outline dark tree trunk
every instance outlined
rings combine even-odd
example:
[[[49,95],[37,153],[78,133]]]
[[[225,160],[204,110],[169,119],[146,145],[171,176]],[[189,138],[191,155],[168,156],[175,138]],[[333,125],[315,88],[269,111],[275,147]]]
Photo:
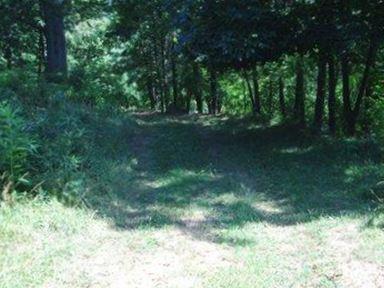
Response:
[[[306,126],[305,115],[305,93],[304,72],[304,60],[302,55],[300,55],[297,60],[296,67],[296,79],[295,98],[294,117],[295,119],[301,127],[305,127]]]
[[[159,47],[159,40],[160,39],[156,38],[152,41],[154,41],[153,51],[154,57],[154,67],[156,75],[155,80],[154,78],[155,82],[156,104],[157,106],[160,105],[160,108],[163,113],[163,108],[164,100],[162,74],[162,59],[161,50]]]
[[[13,65],[13,59],[12,46],[12,42],[11,31],[7,30],[6,33],[5,37],[2,39],[4,42],[3,54],[6,61],[6,65],[7,69],[12,69]],[[8,28],[6,29],[11,29],[9,28]]]
[[[36,57],[37,57],[38,64],[38,76],[40,77],[43,71],[43,69],[45,62],[45,48],[44,35],[43,31],[40,31],[39,34],[39,42],[38,49]]]
[[[46,63],[46,72],[49,80],[56,80],[65,78],[67,74],[67,55],[64,22],[63,4],[64,0],[42,0],[41,3],[42,12],[45,24],[45,33],[47,54]]]
[[[203,103],[201,87],[201,76],[199,67],[197,63],[193,63],[193,70],[194,86],[195,84],[194,90],[194,94],[196,102],[197,108],[198,113],[202,114],[203,112]]]
[[[169,96],[168,91],[168,80],[166,68],[166,54],[165,39],[161,39],[160,51],[161,81],[161,112],[165,114],[168,104],[168,100]]]
[[[337,76],[335,60],[334,56],[331,55],[328,60],[328,67],[329,69],[328,74],[329,72],[328,87],[329,90],[328,95],[328,114],[329,112],[328,122],[329,130],[332,135],[335,135],[337,126],[336,119],[336,96]]]
[[[13,65],[12,60],[12,51],[10,45],[6,44],[5,43],[4,56],[5,60],[6,58],[6,63],[7,69],[12,69]]]
[[[217,108],[217,113],[219,113],[219,115],[222,111],[223,95],[221,92],[223,92],[219,89],[218,93]]]
[[[354,136],[356,133],[356,127],[358,119],[360,115],[361,107],[368,88],[371,69],[374,67],[377,53],[378,49],[378,44],[376,40],[371,40],[366,59],[365,67],[359,88],[356,101],[354,107],[352,107],[350,98],[351,94],[350,87],[350,65],[349,61],[348,56],[344,55],[342,59],[343,90],[344,119],[346,132],[348,136]]]
[[[171,64],[172,80],[173,98],[173,104],[175,108],[178,107],[179,107],[179,97],[178,80],[177,69],[176,60],[176,56],[174,55],[174,51],[171,51]]]
[[[201,93],[197,93],[196,92],[195,97],[197,108],[197,112],[200,114],[204,113],[203,112],[203,102]]]
[[[212,109],[212,104],[210,100],[207,104],[208,108],[208,114],[213,114]]]
[[[218,111],[218,88],[217,77],[217,73],[215,70],[211,68],[210,71],[210,100],[211,104],[210,105],[211,109],[210,113],[212,114],[216,114]]]
[[[251,83],[249,79],[249,77],[247,71],[244,71],[243,76],[244,74],[244,80],[246,87],[248,91],[248,93],[251,103],[252,107],[252,111],[254,115],[257,115],[257,111],[255,103],[254,94]]]
[[[268,103],[267,108],[268,112],[268,116],[271,120],[273,117],[273,110],[274,98],[273,100],[274,93],[273,89],[274,91],[273,83],[272,79],[269,80],[268,95]]]
[[[370,83],[367,88],[364,103],[364,120],[362,124],[362,127],[364,132],[366,136],[369,136],[371,133],[370,127],[372,122],[372,120],[369,113],[371,106],[371,100],[373,92],[373,87],[371,83]]]
[[[254,93],[254,110],[256,114],[260,114],[261,112],[261,107],[260,92],[258,74],[257,67],[254,67],[252,70],[252,78]]]
[[[248,90],[249,97],[251,101],[252,108],[252,112],[255,116],[259,115],[261,111],[261,107],[259,83],[258,78],[257,67],[255,67],[251,72],[251,78],[246,70],[244,70],[243,75],[246,86]]]
[[[343,94],[342,92],[343,98],[343,112],[345,129],[347,134],[349,135],[354,134],[354,128],[352,124],[351,113],[352,115],[352,110],[350,96],[350,69],[349,56],[347,55],[343,55],[341,61],[342,74]]]
[[[281,75],[279,78],[279,102],[281,114],[284,117],[282,118],[286,118],[287,114],[286,112],[285,95],[285,88],[284,81]]]
[[[149,96],[151,110],[155,110],[156,108],[156,99],[155,88],[154,86],[151,78],[150,77],[147,81],[148,98]]]
[[[326,69],[327,65],[326,58],[324,54],[325,53],[320,52],[319,60],[318,65],[317,89],[317,94],[315,107],[315,111],[313,128],[315,133],[319,133],[321,131],[323,123],[324,113],[325,95],[326,95],[325,91],[326,83]]]
[[[186,100],[185,107],[187,114],[189,114],[191,109],[191,102],[193,94],[194,93],[190,90],[192,89],[186,89]]]
[[[366,59],[366,61],[362,79],[360,85],[353,113],[354,126],[356,126],[357,121],[359,116],[360,116],[361,108],[364,98],[364,97],[369,89],[371,71],[374,67],[378,48],[378,44],[376,40],[371,40],[371,41]]]

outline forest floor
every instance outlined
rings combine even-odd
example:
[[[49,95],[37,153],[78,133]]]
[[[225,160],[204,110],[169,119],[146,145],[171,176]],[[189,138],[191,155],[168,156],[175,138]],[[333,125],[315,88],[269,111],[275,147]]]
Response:
[[[83,200],[87,207],[67,206],[56,200],[34,200],[0,208],[0,288],[37,287],[243,287],[325,287],[376,288],[384,287],[384,228],[375,224],[378,214],[370,197],[370,188],[384,178],[384,169],[379,151],[367,142],[348,140],[314,139],[288,127],[266,127],[257,125],[246,119],[230,119],[223,117],[169,117],[147,114],[137,114],[121,119],[106,119],[98,125],[100,142],[94,152],[94,160],[86,172],[88,187],[84,193]]]

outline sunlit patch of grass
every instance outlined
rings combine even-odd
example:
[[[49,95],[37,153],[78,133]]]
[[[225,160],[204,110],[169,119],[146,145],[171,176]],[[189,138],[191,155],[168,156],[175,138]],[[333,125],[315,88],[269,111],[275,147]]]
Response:
[[[36,200],[28,203],[21,203],[14,206],[4,206],[0,208],[0,287],[41,287],[48,278],[55,277],[56,269],[60,268],[61,262],[65,263],[75,254],[86,245],[82,245],[82,241],[85,241],[87,237],[96,233],[106,225],[95,220],[93,212],[65,207],[56,201],[45,202]],[[90,249],[93,247],[84,247]]]
[[[281,150],[281,153],[286,154],[294,154],[298,155],[303,154],[310,152],[314,148],[312,147],[301,148],[297,147],[291,147],[289,148],[285,148]]]

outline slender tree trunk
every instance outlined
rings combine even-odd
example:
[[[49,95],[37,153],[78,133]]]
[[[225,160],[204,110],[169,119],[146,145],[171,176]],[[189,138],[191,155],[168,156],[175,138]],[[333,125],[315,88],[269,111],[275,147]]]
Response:
[[[269,89],[268,87],[269,92],[268,99],[268,108],[267,106],[268,112],[268,116],[271,120],[273,117],[273,102],[274,98],[273,83],[272,79],[270,79],[269,84]]]
[[[356,127],[358,119],[360,115],[361,107],[368,88],[371,69],[374,67],[377,53],[378,49],[378,44],[376,40],[371,40],[366,59],[365,67],[359,88],[356,101],[354,107],[352,107],[350,98],[351,94],[350,89],[350,65],[349,61],[348,56],[344,55],[342,59],[343,90],[344,119],[346,132],[348,136],[354,136],[356,133]]]
[[[244,81],[247,88],[249,97],[251,102],[252,108],[252,113],[255,115],[257,115],[257,111],[254,96],[254,94],[251,83],[249,79],[249,76],[246,70],[244,70],[243,75]]]
[[[47,53],[46,66],[46,72],[49,80],[57,80],[65,78],[67,75],[67,54],[65,32],[64,23],[63,0],[41,0],[41,7],[45,25],[45,33]]]
[[[179,103],[179,95],[178,82],[177,67],[176,62],[176,58],[173,51],[171,51],[171,62],[172,80],[173,98],[173,104],[175,108],[178,107]],[[173,48],[171,49],[173,50]]]
[[[36,55],[38,63],[38,67],[37,72],[39,77],[40,77],[43,71],[43,67],[45,63],[45,48],[44,35],[43,31],[40,31],[39,34],[39,43],[38,48],[37,55]]]
[[[219,113],[219,115],[222,111],[223,95],[221,90],[219,89],[218,88],[217,104],[217,113]]]
[[[191,102],[193,94],[194,93],[190,90],[192,89],[187,89],[186,91],[187,97],[185,105],[186,110],[187,114],[189,114],[191,109]]]
[[[279,78],[279,102],[281,114],[283,118],[286,118],[287,114],[286,112],[285,95],[285,88],[284,81],[281,75]]]
[[[324,113],[325,96],[326,76],[326,69],[327,65],[326,58],[323,52],[320,52],[318,67],[317,90],[317,94],[315,107],[315,111],[313,128],[315,133],[319,133],[321,131],[323,123]]]
[[[257,67],[254,67],[252,70],[252,78],[254,94],[254,110],[256,114],[260,114],[261,112],[261,105],[260,92],[258,74]]]
[[[161,39],[160,51],[161,71],[161,78],[162,83],[161,88],[162,88],[161,99],[161,113],[165,113],[168,106],[168,101],[169,97],[168,90],[168,80],[166,68],[166,50],[165,43],[166,39],[162,38],[164,39]]]
[[[378,44],[377,41],[372,39],[369,47],[364,70],[362,79],[360,85],[355,105],[353,112],[353,121],[354,121],[353,125],[356,126],[357,121],[359,116],[360,116],[361,108],[364,98],[364,97],[369,89],[371,71],[374,67],[378,48]]]
[[[261,111],[260,91],[259,86],[258,76],[257,67],[255,67],[251,72],[251,78],[246,70],[244,70],[243,75],[246,86],[248,90],[249,97],[251,101],[252,107],[252,111],[255,116],[259,115]]]
[[[159,43],[159,39],[160,38],[156,37],[153,39],[154,47],[153,45],[154,63],[155,71],[156,75],[154,85],[155,85],[156,103],[156,107],[159,103],[160,105],[161,112],[164,113],[163,108],[164,101],[162,75],[162,57],[159,51]]]
[[[201,114],[203,113],[203,102],[201,93],[197,93],[196,92],[195,97],[197,108],[198,113]]]
[[[329,130],[332,135],[335,135],[337,126],[336,119],[336,98],[337,76],[335,60],[335,59],[333,55],[331,55],[328,60],[328,74],[329,72],[328,87],[329,90],[328,95],[328,114],[329,112],[328,122]]]
[[[350,96],[351,92],[350,91],[350,69],[349,56],[347,55],[343,55],[341,61],[342,75],[343,93],[343,112],[345,129],[347,134],[350,135],[354,134],[354,128],[352,122],[353,122],[351,118],[352,110]]]
[[[12,69],[13,65],[12,60],[12,52],[11,47],[7,44],[5,44],[4,57],[6,59],[6,63],[7,69]]]
[[[156,108],[156,102],[155,89],[151,77],[147,80],[147,84],[148,96],[149,97],[151,110],[155,110]]]
[[[197,108],[198,113],[202,114],[203,112],[203,103],[201,86],[202,84],[200,71],[199,67],[197,63],[193,63],[193,74],[195,88],[194,86],[194,92]]]
[[[368,136],[371,134],[370,127],[370,126],[372,122],[371,116],[369,113],[371,106],[371,99],[373,92],[373,88],[371,84],[369,84],[366,91],[366,95],[364,101],[364,119],[362,125],[363,130],[366,136]]]
[[[211,114],[215,114],[219,111],[217,109],[218,107],[218,89],[217,76],[217,72],[213,69],[211,67],[210,72],[210,90]]]
[[[297,60],[296,67],[296,81],[295,98],[294,117],[297,121],[298,123],[301,127],[305,127],[306,126],[305,115],[305,93],[304,72],[304,60],[302,55],[299,55]]]
[[[6,65],[7,69],[12,69],[13,67],[13,58],[12,43],[13,41],[11,33],[12,32],[10,27],[7,27],[5,33],[6,33],[3,39],[2,40],[4,44],[3,51],[4,58],[6,61]]]

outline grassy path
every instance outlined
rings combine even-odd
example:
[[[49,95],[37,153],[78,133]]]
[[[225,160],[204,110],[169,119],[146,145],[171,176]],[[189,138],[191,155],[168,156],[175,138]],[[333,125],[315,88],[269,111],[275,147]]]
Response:
[[[384,176],[378,152],[367,144],[350,141],[315,140],[298,135],[296,130],[279,127],[260,127],[247,120],[201,117],[184,117],[176,118],[140,114],[124,119],[107,119],[98,126],[100,139],[93,149],[94,156],[86,172],[88,186],[84,196],[88,209],[66,207],[55,201],[43,202],[39,200],[0,209],[0,287],[267,287],[384,287],[384,233],[382,228],[366,224],[374,215],[367,191]]]

